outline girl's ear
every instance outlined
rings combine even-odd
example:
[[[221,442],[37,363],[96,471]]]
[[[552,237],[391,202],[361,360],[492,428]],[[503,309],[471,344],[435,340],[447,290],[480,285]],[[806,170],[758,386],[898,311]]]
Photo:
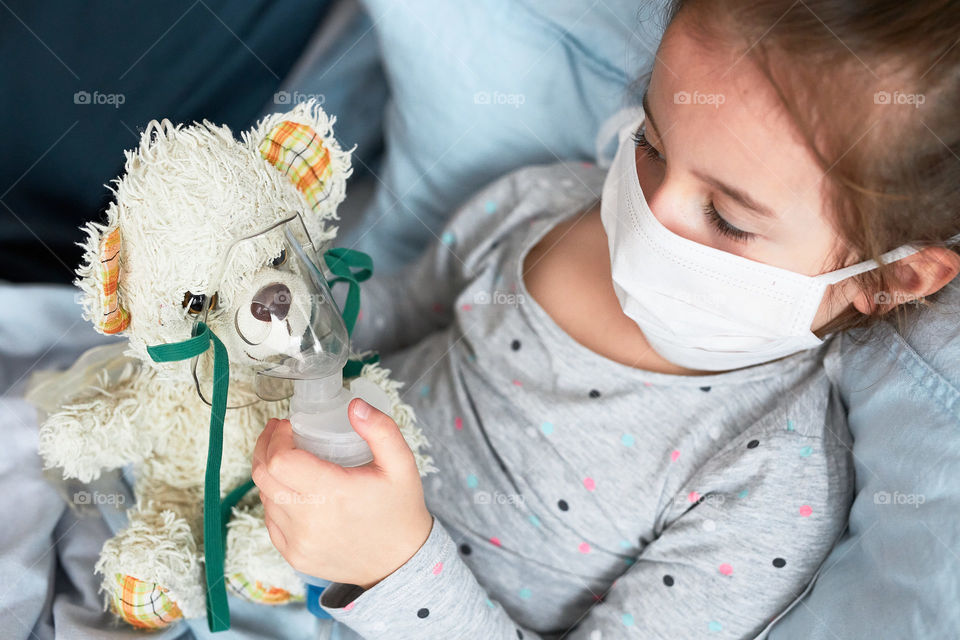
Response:
[[[129,327],[131,320],[130,313],[123,307],[120,286],[122,274],[123,254],[122,239],[114,203],[108,211],[108,222],[105,226],[90,222],[85,227],[88,237],[84,245],[85,251],[83,264],[78,268],[75,283],[83,292],[81,299],[85,318],[91,321],[98,332],[109,335],[118,334]]]
[[[271,165],[286,176],[304,198],[310,210],[319,215],[322,219],[332,215],[344,197],[346,181],[351,173],[350,158],[352,150],[343,151],[333,136],[332,127],[336,118],[329,117],[313,99],[299,104],[290,112],[268,116],[249,132],[244,134],[244,141],[253,148]]]
[[[858,295],[853,304],[860,312],[868,315],[877,311],[885,312],[903,303],[917,301],[934,294],[952,281],[960,272],[960,255],[945,247],[927,247],[892,264],[892,291],[875,292],[872,297],[865,293]]]

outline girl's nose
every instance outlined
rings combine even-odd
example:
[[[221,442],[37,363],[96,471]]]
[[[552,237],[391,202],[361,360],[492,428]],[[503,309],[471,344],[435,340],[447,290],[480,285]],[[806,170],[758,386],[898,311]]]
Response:
[[[643,190],[648,205],[660,224],[673,233],[690,240],[704,244],[710,244],[709,231],[703,223],[705,219],[700,202],[702,196],[697,193],[689,191],[679,179],[672,177],[661,178],[650,190]]]

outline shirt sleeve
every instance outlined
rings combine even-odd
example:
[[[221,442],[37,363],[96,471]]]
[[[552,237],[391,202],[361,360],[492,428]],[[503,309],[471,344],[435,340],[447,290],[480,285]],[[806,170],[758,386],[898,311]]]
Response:
[[[541,634],[518,624],[484,590],[456,550],[456,544],[437,520],[426,542],[408,562],[369,590],[338,583],[326,588],[320,603],[332,616],[366,638],[534,639],[559,637],[585,640],[625,638],[752,638],[803,592],[844,526],[851,488],[848,452],[824,438],[784,431],[755,434],[731,443],[672,498],[661,533],[647,545],[596,604],[584,613],[573,629]]]

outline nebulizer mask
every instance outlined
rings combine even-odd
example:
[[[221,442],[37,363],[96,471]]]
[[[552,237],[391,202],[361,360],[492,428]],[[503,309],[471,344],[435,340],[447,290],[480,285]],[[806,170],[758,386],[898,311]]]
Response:
[[[322,270],[317,251],[298,213],[232,243],[225,256],[215,286],[218,294],[204,297],[196,326],[209,327],[213,318],[219,315],[217,336],[229,346],[235,363],[238,357],[253,369],[253,394],[243,397],[240,392],[230,396],[227,408],[261,400],[276,401],[290,398],[290,415],[296,446],[342,466],[359,466],[373,459],[366,442],[352,429],[347,416],[347,406],[354,397],[361,397],[383,411],[389,409],[389,400],[379,386],[359,378],[348,389],[343,386],[343,372],[350,355],[348,328]],[[214,405],[215,351],[208,350],[194,358],[191,366],[199,395],[209,404]],[[345,250],[326,255],[327,263],[349,263],[348,257],[367,256]],[[359,303],[357,291],[352,289],[347,301],[351,329]],[[332,276],[332,281],[352,279],[356,272],[339,270],[342,276]],[[369,273],[369,259],[362,267]]]
[[[204,497],[205,563],[208,591],[208,619],[229,618],[223,582],[224,515],[253,485],[252,481],[233,489],[221,502],[219,479],[225,411],[261,401],[277,401],[290,398],[290,417],[296,447],[342,466],[358,466],[373,460],[368,444],[353,430],[348,418],[347,405],[356,396],[388,413],[392,402],[377,384],[358,376],[364,364],[376,361],[376,357],[350,359],[349,333],[359,313],[359,283],[372,274],[372,262],[366,254],[346,249],[330,249],[323,254],[323,263],[299,213],[291,215],[265,228],[239,237],[229,244],[216,274],[207,281],[207,294],[184,299],[185,312],[196,316],[191,338],[182,342],[148,347],[148,354],[158,363],[190,359],[197,393],[211,408],[210,434]],[[321,264],[331,273],[329,283],[346,282],[349,286],[343,313],[335,301]],[[344,387],[344,376],[353,378],[349,388]],[[308,583],[319,584],[323,582],[302,576]]]

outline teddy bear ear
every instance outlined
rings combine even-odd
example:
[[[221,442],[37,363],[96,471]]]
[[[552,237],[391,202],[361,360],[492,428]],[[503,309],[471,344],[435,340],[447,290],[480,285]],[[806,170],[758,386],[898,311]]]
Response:
[[[115,208],[111,207],[109,214],[111,220],[106,226],[90,223],[85,227],[88,237],[85,247],[84,263],[77,270],[78,279],[74,282],[84,291],[81,301],[84,308],[84,317],[91,321],[98,332],[110,335],[117,334],[127,329],[131,321],[130,313],[123,307],[119,287],[123,257],[121,232],[116,220]]]
[[[331,217],[344,198],[346,181],[351,173],[350,158],[352,150],[342,150],[333,135],[332,127],[336,119],[328,116],[313,99],[299,104],[289,112],[270,116],[261,121],[249,134],[244,136],[249,144],[255,145],[258,152],[266,161],[286,176],[303,196],[311,210],[322,218]]]

